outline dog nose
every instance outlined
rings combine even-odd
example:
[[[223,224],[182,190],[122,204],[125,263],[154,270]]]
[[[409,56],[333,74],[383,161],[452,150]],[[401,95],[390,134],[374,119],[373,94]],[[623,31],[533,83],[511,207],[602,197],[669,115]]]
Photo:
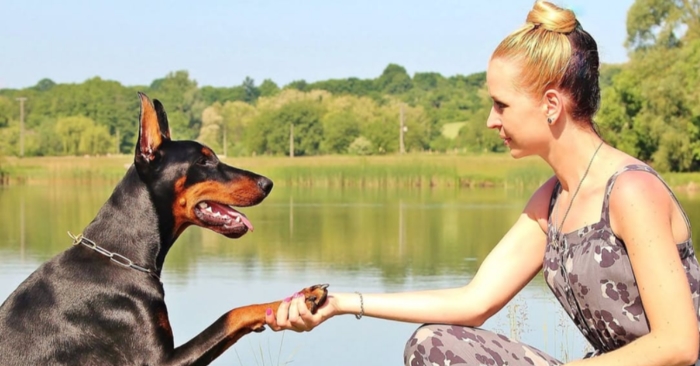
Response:
[[[269,179],[264,177],[260,177],[257,182],[258,186],[264,191],[266,195],[269,194],[273,187],[273,182]]]

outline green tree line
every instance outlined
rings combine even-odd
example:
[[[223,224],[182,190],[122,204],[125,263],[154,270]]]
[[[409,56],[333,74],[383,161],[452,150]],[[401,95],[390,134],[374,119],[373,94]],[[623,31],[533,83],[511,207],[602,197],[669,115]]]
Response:
[[[199,86],[186,71],[175,71],[144,86],[126,86],[96,77],[79,84],[59,84],[45,78],[29,88],[0,90],[0,154],[32,156],[131,153],[134,145],[138,104],[135,91],[142,91],[163,102],[168,112],[173,136],[179,139],[197,139],[228,155],[248,155],[389,154],[399,151],[400,118],[405,124],[404,144],[406,151],[427,151],[498,152],[504,149],[496,134],[484,126],[492,103],[485,88],[485,72],[447,77],[435,72],[417,72],[410,76],[402,65],[389,64],[378,77],[370,79],[348,78],[311,82],[297,80],[281,87],[269,78],[258,83],[248,77],[239,86],[225,87]],[[605,64],[601,67],[602,107],[595,119],[603,136],[609,143],[653,164],[660,170],[681,171],[698,170],[700,162],[700,0],[636,0],[628,12],[627,25],[629,61],[623,64]],[[24,130],[20,129],[18,97],[26,97]],[[24,143],[19,145],[21,131]]]

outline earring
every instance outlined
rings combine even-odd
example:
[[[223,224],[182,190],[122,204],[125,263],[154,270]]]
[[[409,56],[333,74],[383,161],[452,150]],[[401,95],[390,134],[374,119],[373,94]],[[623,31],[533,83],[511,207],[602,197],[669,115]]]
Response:
[[[551,125],[553,122],[553,121],[551,117],[548,117],[547,119],[547,123]]]

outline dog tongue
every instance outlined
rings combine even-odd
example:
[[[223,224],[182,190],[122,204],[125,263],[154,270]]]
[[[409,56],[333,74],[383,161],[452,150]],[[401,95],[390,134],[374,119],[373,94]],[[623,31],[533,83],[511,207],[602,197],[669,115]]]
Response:
[[[220,214],[229,216],[233,220],[240,216],[241,222],[251,231],[255,230],[254,229],[252,224],[243,213],[237,211],[226,205],[224,205],[214,202],[206,202],[211,207],[213,211],[218,211]]]

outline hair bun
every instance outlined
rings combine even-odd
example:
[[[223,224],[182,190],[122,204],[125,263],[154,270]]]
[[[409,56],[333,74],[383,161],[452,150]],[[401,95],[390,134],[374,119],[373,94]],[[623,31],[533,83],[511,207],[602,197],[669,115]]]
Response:
[[[549,2],[538,0],[528,14],[526,21],[536,26],[540,26],[544,29],[555,32],[566,34],[573,32],[579,24],[573,11],[561,8]]]

